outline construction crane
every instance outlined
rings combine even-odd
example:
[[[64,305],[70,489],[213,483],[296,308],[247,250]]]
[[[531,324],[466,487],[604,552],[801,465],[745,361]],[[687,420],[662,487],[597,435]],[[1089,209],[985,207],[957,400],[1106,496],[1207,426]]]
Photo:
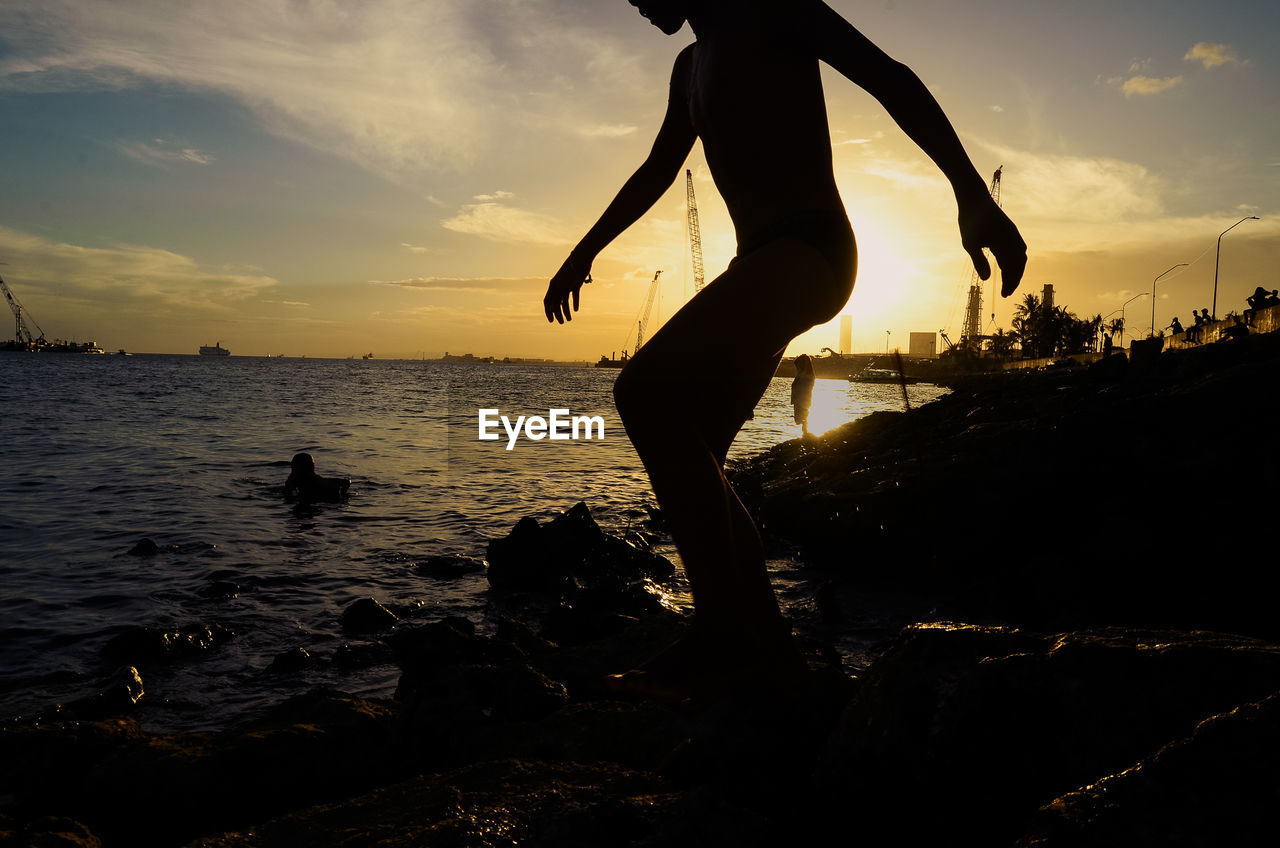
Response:
[[[686,169],[688,231],[691,249],[694,276],[695,296],[704,285],[704,271],[698,212],[691,170]]]
[[[39,332],[38,336],[32,333],[23,314],[23,308],[4,281],[0,277],[0,287],[14,315],[15,321],[15,341],[21,345],[30,345],[44,343],[44,332],[36,323],[36,328]],[[34,319],[30,323],[35,324]]]
[[[657,270],[649,288],[646,300],[637,323],[637,330],[636,351],[640,349],[644,343],[650,315],[659,287],[659,277],[663,271]]]
[[[966,339],[979,345],[983,337],[981,316],[982,312],[982,282],[975,267],[971,272],[965,317],[961,337],[962,344]],[[1001,178],[1003,165],[994,172],[989,189],[990,194],[996,205],[1000,205]],[[995,274],[991,278],[994,286]],[[993,262],[993,270],[997,267]],[[994,320],[994,312],[991,319]]]

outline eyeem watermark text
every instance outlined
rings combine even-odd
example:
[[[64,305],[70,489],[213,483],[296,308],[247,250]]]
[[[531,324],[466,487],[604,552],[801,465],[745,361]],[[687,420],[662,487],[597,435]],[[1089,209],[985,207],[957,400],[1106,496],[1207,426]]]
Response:
[[[518,416],[514,422],[506,415],[500,415],[500,410],[480,408],[478,412],[479,418],[479,439],[484,441],[501,439],[499,424],[507,437],[506,450],[511,451],[521,436],[533,441],[539,441],[545,438],[554,441],[587,439],[604,439],[604,418],[600,416],[588,416],[574,415],[567,409],[549,409],[547,419],[540,416]]]

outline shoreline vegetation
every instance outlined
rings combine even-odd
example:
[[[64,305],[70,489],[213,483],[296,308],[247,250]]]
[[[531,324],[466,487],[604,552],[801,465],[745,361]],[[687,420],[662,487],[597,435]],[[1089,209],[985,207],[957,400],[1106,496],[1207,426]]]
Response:
[[[374,635],[403,672],[394,699],[370,701],[328,689],[289,699],[253,721],[216,733],[152,733],[130,716],[147,676],[130,657],[102,692],[48,715],[0,725],[0,844],[182,846],[679,846],[819,844],[832,831],[867,844],[970,844],[1022,846],[1265,844],[1273,835],[1270,810],[1280,786],[1274,757],[1280,737],[1280,622],[1270,593],[1279,411],[1280,333],[1131,359],[1118,354],[1086,366],[995,374],[963,381],[941,400],[907,412],[874,414],[819,437],[787,442],[735,466],[731,474],[774,549],[793,552],[803,566],[794,631],[810,667],[807,684],[785,692],[749,689],[718,701],[674,707],[610,698],[604,676],[629,668],[684,632],[686,621],[660,604],[660,587],[675,569],[650,548],[661,515],[619,537],[602,532],[581,503],[546,524],[527,518],[485,551],[491,600],[486,621],[401,622],[372,598],[351,605],[335,628]],[[843,668],[833,643],[862,628],[866,597],[909,598],[918,615],[859,674]],[[484,566],[443,558],[423,579],[446,579]]]

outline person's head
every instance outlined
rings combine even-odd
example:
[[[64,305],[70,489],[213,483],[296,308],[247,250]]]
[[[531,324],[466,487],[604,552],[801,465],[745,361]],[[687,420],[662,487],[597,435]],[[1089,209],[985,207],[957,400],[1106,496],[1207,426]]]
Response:
[[[297,453],[291,460],[291,469],[294,474],[315,474],[315,466],[314,461],[311,455],[307,453]]]
[[[813,371],[812,361],[808,354],[801,354],[796,357],[795,364],[796,370],[798,374],[809,373]]]
[[[641,15],[647,19],[665,34],[673,35],[680,31],[687,19],[687,11],[691,0],[629,0],[630,4],[638,9]]]

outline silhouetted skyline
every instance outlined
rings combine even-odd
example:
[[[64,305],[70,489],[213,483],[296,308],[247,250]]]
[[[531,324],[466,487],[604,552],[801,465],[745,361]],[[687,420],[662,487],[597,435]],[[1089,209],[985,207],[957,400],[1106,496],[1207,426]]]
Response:
[[[57,336],[95,339],[109,349],[188,352],[219,338],[238,353],[407,356],[451,351],[589,360],[622,346],[654,270],[663,269],[662,320],[691,289],[680,185],[597,262],[593,310],[566,333],[550,333],[541,315],[540,296],[567,247],[646,149],[662,115],[670,60],[693,36],[652,39],[627,3],[542,0],[478,15],[462,0],[407,6],[373,1],[351,9],[276,3],[208,3],[180,11],[168,4],[12,0],[0,12],[0,102],[8,130],[0,151],[6,202],[0,210],[0,256],[5,278],[40,324]],[[854,4],[831,3],[892,55],[913,66],[947,110],[980,172],[1004,165],[1004,201],[1032,247],[1025,286],[1051,282],[1077,314],[1109,313],[1175,261],[1192,264],[1161,280],[1157,323],[1207,304],[1216,234],[1243,214],[1261,216],[1224,240],[1219,313],[1238,308],[1257,285],[1274,288],[1280,214],[1276,126],[1280,72],[1271,44],[1280,12],[1260,4],[1079,3],[1045,10],[1011,2]],[[947,187],[870,97],[827,79],[837,179],[861,247],[859,281],[850,305],[853,350],[876,350],[885,336],[959,326],[957,293],[968,275]],[[720,271],[735,249],[727,217],[697,146],[688,163],[695,176],[708,271]],[[839,318],[797,339],[791,353],[838,345]],[[1010,303],[1000,303],[996,321],[1007,328]]]

